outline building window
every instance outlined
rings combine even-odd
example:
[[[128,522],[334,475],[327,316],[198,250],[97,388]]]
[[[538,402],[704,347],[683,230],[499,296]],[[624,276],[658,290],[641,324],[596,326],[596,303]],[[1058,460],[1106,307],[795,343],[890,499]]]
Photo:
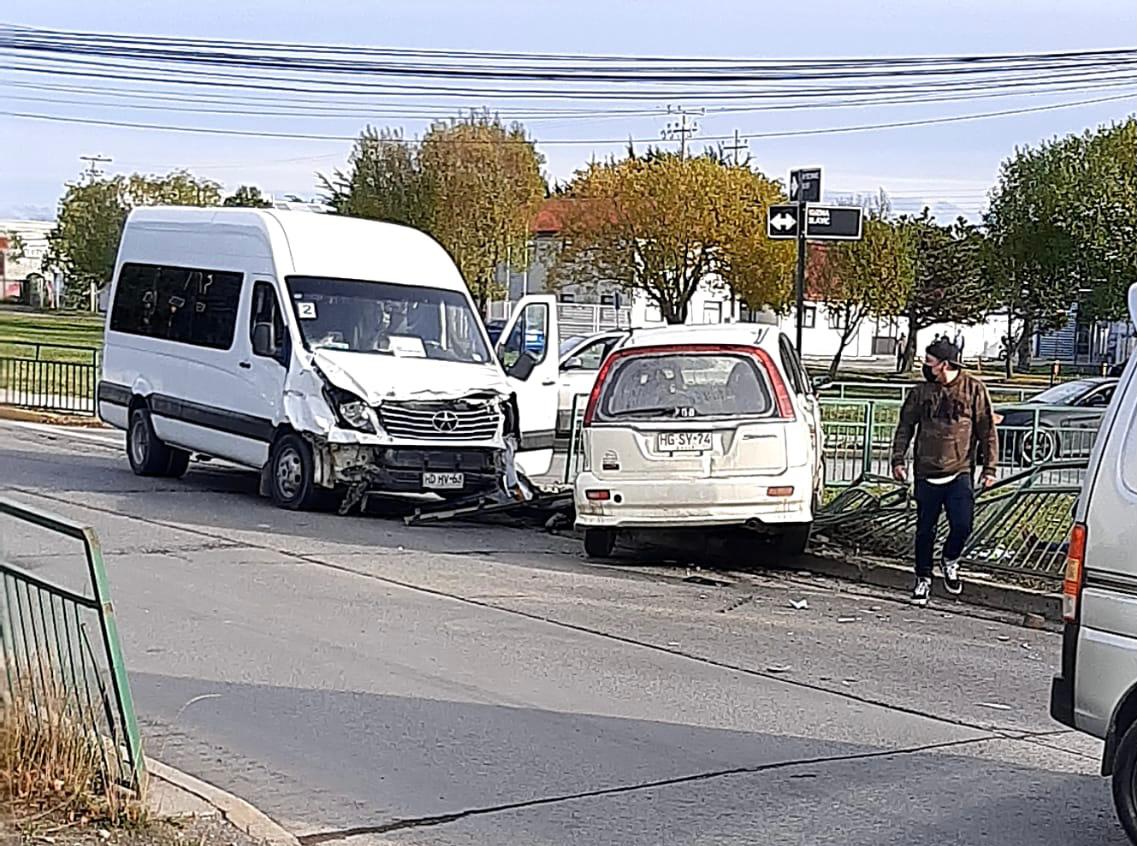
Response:
[[[816,327],[816,306],[807,304],[803,306],[802,319],[802,327],[811,329]]]
[[[722,303],[718,302],[705,303],[703,307],[703,318],[702,322],[705,324],[718,324],[722,322]]]
[[[573,293],[561,293],[559,298],[560,302],[567,303],[576,303],[576,295]]]
[[[843,332],[846,327],[846,315],[842,309],[827,309],[827,321],[830,329]]]

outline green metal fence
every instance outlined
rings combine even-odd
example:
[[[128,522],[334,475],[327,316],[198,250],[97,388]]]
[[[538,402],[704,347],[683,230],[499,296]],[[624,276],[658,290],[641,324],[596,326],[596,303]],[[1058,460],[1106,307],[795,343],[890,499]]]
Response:
[[[94,530],[29,506],[0,497],[0,653],[9,701],[28,709],[32,726],[70,724],[95,748],[107,782],[135,790],[145,781],[144,758],[99,542]]]
[[[0,404],[30,409],[80,415],[92,415],[96,413],[96,391],[99,367],[99,352],[95,348],[60,344],[45,344],[0,338]]]
[[[1008,476],[976,496],[974,529],[961,557],[968,568],[1029,576],[1051,585],[1061,581],[1065,564],[1066,546],[1073,519],[1073,510],[1087,464],[1086,460],[1049,462]],[[916,531],[916,509],[910,486],[880,475],[865,475],[836,495],[815,518],[817,529],[855,554],[861,552],[892,558],[911,559]],[[941,519],[936,544],[937,552],[945,541],[948,527]]]

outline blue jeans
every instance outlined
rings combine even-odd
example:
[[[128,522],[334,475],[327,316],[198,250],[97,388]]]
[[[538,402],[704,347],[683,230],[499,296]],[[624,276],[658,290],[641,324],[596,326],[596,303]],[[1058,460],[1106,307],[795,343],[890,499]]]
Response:
[[[916,577],[931,577],[933,573],[934,546],[937,526],[941,512],[946,512],[949,526],[949,533],[943,548],[943,557],[948,560],[954,560],[959,557],[972,531],[974,504],[974,494],[970,474],[963,473],[950,483],[937,485],[918,478],[915,484],[915,497],[917,505],[917,527],[915,545]]]

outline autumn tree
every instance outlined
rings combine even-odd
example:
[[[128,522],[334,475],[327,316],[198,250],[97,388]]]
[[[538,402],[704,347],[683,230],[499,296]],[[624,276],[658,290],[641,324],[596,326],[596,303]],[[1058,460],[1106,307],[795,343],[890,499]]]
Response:
[[[485,113],[432,125],[417,146],[405,141],[399,131],[367,129],[355,143],[347,169],[321,178],[326,201],[343,214],[410,225],[428,232],[450,252],[480,307],[504,292],[496,277],[502,265],[522,265],[527,252],[530,223],[547,191],[541,172],[542,159],[520,123],[507,126]]]
[[[901,311],[910,298],[915,278],[915,261],[913,239],[909,228],[887,220],[883,210],[871,211],[864,223],[862,239],[858,241],[836,242],[812,250],[808,269],[811,289],[818,293],[830,313],[838,316],[839,345],[829,367],[829,379],[835,379],[846,347],[857,334],[865,318],[871,315],[894,315]]]
[[[784,305],[790,294],[794,255],[792,246],[765,238],[766,207],[784,198],[777,184],[745,166],[730,166],[714,155],[688,158],[655,150],[642,157],[631,151],[625,159],[593,163],[577,174],[566,190],[569,201],[562,234],[563,245],[550,274],[554,284],[583,283],[608,284],[643,293],[669,323],[685,323],[689,304],[700,285],[724,286],[753,308]]]
[[[460,120],[434,124],[423,138],[419,154],[419,167],[431,200],[428,231],[448,250],[458,266],[480,308],[484,309],[489,301],[506,293],[496,278],[499,267],[523,265],[530,236],[529,226],[546,194],[546,185],[541,172],[542,158],[520,124],[506,125],[483,113]]]
[[[901,365],[905,372],[911,368],[917,353],[917,336],[920,331],[938,323],[959,323],[971,325],[983,322],[995,303],[984,259],[986,253],[984,236],[981,230],[961,217],[951,224],[939,225],[926,207],[918,217],[900,217],[897,224],[906,231],[912,251],[914,270],[913,284],[898,314],[907,318],[908,328],[907,339]]]
[[[1137,118],[1081,135],[1069,135],[1037,146],[1019,149],[1003,164],[985,218],[989,236],[988,265],[1001,308],[1011,320],[1010,346],[1017,351],[1020,366],[1029,365],[1030,343],[1034,333],[1058,328],[1067,322],[1070,306],[1077,301],[1086,316],[1099,319],[1117,319],[1126,315],[1126,290],[1137,274]]]
[[[56,225],[48,234],[48,247],[43,262],[44,271],[61,270],[68,281],[64,296],[69,305],[85,301],[91,283],[101,286],[110,281],[125,220],[131,208],[144,205],[218,205],[221,201],[220,186],[215,182],[197,179],[186,171],[176,171],[164,176],[132,175],[85,179],[68,185],[59,203]]]

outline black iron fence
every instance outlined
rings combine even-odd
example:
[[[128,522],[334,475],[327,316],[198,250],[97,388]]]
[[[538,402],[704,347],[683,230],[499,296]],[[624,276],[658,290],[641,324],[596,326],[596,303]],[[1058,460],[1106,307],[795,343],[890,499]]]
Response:
[[[91,347],[0,339],[0,404],[33,410],[56,412],[78,415],[94,415],[97,409],[95,396],[99,369],[99,351]]]

